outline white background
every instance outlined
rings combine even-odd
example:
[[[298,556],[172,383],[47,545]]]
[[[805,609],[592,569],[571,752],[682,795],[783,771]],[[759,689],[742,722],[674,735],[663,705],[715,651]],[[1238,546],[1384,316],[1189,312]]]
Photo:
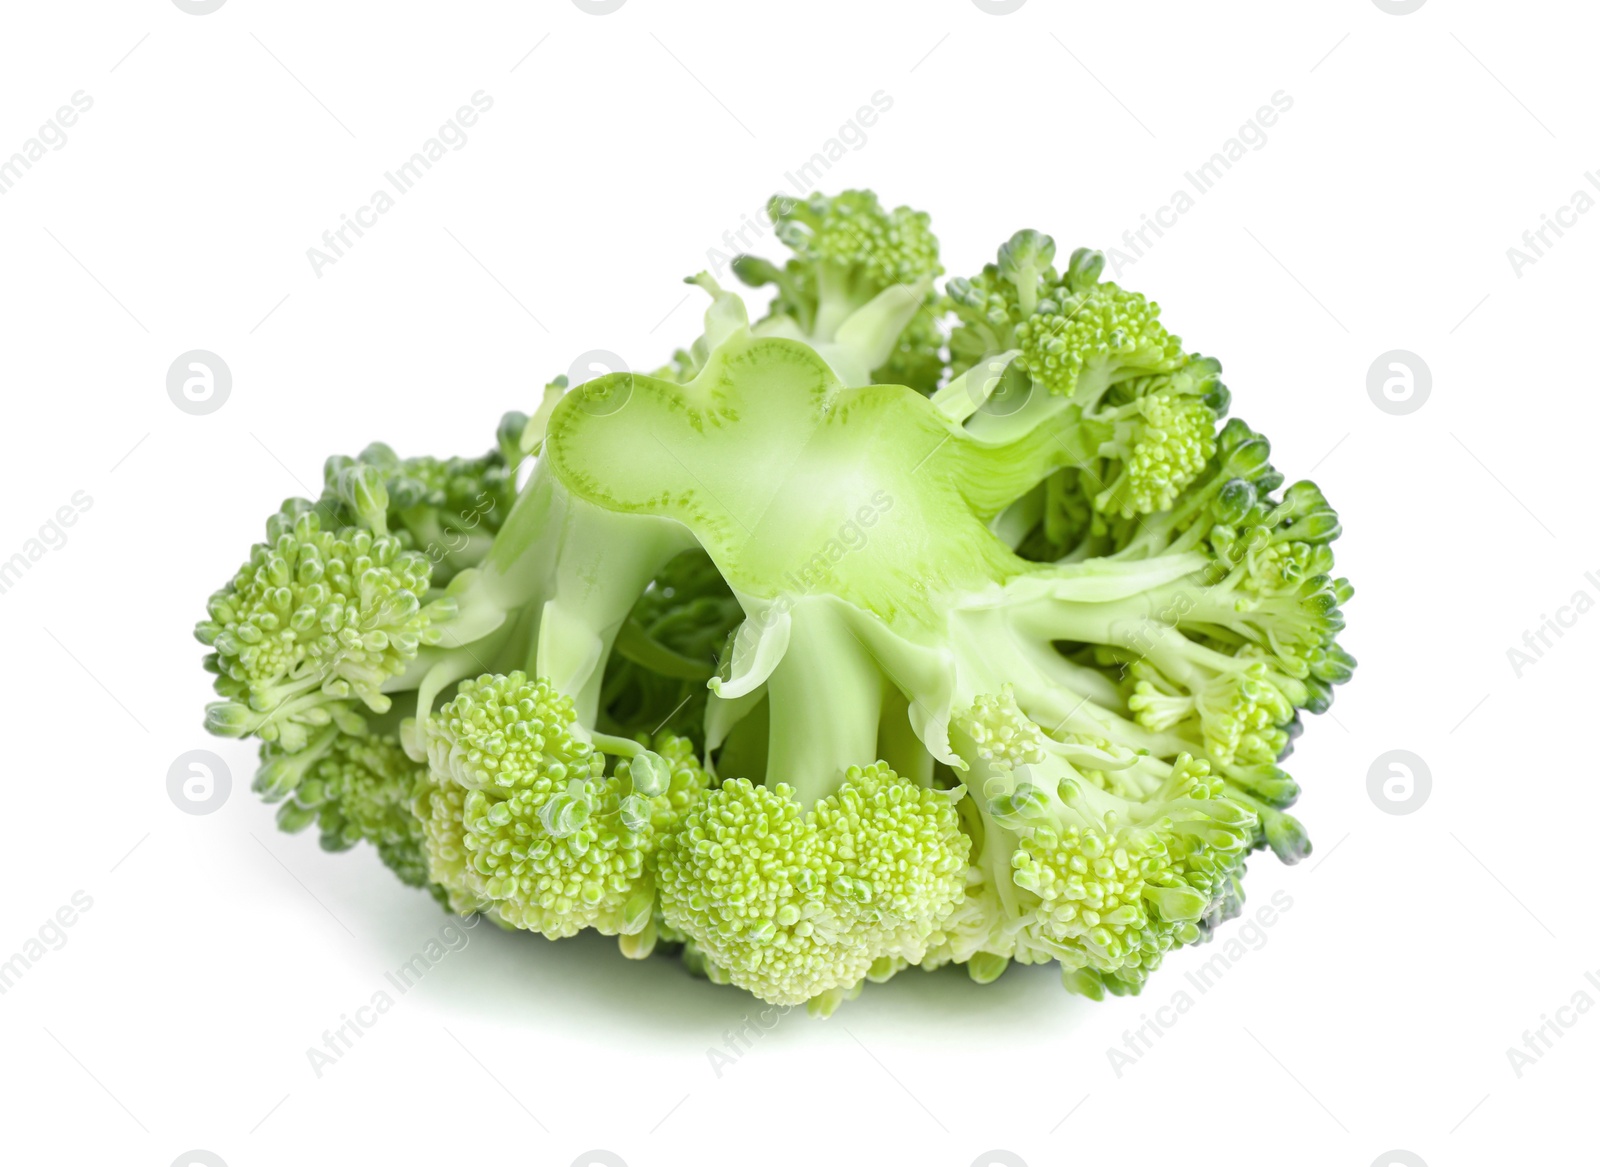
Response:
[[[167,0],[9,5],[0,32],[0,157],[16,149],[80,89],[94,106],[0,201],[4,501],[0,559],[18,550],[79,490],[93,505],[0,601],[6,736],[0,957],[18,949],[80,889],[94,904],[0,1000],[0,1106],[8,1161],[158,1165],[202,1147],[230,1166],[363,1162],[565,1164],[596,1146],[628,1164],[899,1163],[1501,1164],[1540,1156],[1589,1128],[1600,1012],[1586,1014],[1519,1079],[1505,1053],[1600,971],[1589,841],[1596,812],[1593,669],[1600,615],[1585,615],[1519,679],[1506,652],[1600,571],[1593,519],[1593,311],[1600,214],[1584,217],[1518,277],[1505,253],[1597,167],[1590,10],[1435,1],[1399,17],[1370,3],[1030,4],[989,16],[968,0],[790,5],[630,1],[615,15],[587,16],[566,0],[459,4],[232,0],[211,16],[187,16]],[[479,929],[318,1079],[305,1053],[447,921],[429,899],[394,882],[369,851],[324,855],[313,833],[284,837],[248,789],[253,749],[200,730],[208,688],[189,629],[282,497],[319,486],[321,459],[381,437],[403,452],[477,453],[498,420],[586,349],[609,348],[646,368],[697,333],[698,308],[679,283],[879,89],[894,105],[825,179],[930,210],[952,274],[975,271],[1016,227],[1036,225],[1072,245],[1113,246],[1280,89],[1294,108],[1121,279],[1159,299],[1172,329],[1225,364],[1237,414],[1266,432],[1290,477],[1312,472],[1343,515],[1340,567],[1358,586],[1344,643],[1363,663],[1290,760],[1317,852],[1297,868],[1252,861],[1252,907],[1281,889],[1294,901],[1260,943],[1120,1077],[1107,1053],[1213,952],[1179,953],[1141,998],[1095,1004],[1066,995],[1049,969],[1015,970],[985,989],[956,973],[905,973],[821,1022],[790,1014],[718,1077],[707,1053],[758,1004],[657,960],[630,964],[599,937],[559,943]],[[469,137],[320,278],[305,252],[479,89],[495,101]],[[227,759],[234,793],[216,814],[180,814],[165,790],[169,764],[195,747]],[[167,366],[195,347],[225,358],[234,389],[217,413],[187,416],[166,395]],[[1414,351],[1432,369],[1432,397],[1398,417],[1368,398],[1368,366],[1390,349]],[[1368,794],[1368,767],[1392,748],[1426,759],[1433,793],[1413,815],[1386,814]]]

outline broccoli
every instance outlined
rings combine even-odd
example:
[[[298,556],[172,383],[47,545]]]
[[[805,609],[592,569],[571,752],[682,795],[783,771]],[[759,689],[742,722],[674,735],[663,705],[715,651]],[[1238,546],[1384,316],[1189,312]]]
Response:
[[[978,275],[932,286],[942,271],[927,216],[854,191],[772,207],[787,263],[740,257],[738,278],[777,289],[768,315],[752,325],[742,298],[702,274],[689,281],[710,296],[703,334],[654,374],[612,373],[573,388],[557,378],[531,415],[506,414],[489,455],[401,459],[384,444],[329,461],[319,500],[289,499],[198,628],[220,699],[206,713],[211,731],[263,742],[256,787],[289,831],[317,824],[330,851],[367,841],[406,884],[427,888],[446,908],[557,939],[588,929],[615,936],[625,956],[675,951],[693,973],[820,1014],[907,969],[961,965],[982,984],[1016,964],[1055,963],[1068,990],[1092,998],[1138,992],[1172,949],[1203,942],[1241,910],[1246,859],[1263,847],[1292,864],[1310,852],[1285,761],[1307,715],[1324,711],[1356,662],[1337,642],[1351,585],[1333,572],[1339,517],[1312,482],[1284,483],[1265,438],[1234,417],[1218,361],[1186,351],[1145,297],[1102,279],[1103,257],[1079,248],[1058,271],[1052,238],[1018,231]]]
[[[824,355],[846,384],[898,383],[931,393],[943,372],[943,336],[938,327],[933,280],[943,271],[927,214],[902,207],[886,211],[871,191],[846,191],[836,196],[815,195],[803,202],[775,196],[768,208],[778,238],[796,254],[781,267],[756,256],[740,255],[731,264],[735,275],[750,287],[775,286],[770,314],[751,329],[758,336],[782,336],[801,340]]]

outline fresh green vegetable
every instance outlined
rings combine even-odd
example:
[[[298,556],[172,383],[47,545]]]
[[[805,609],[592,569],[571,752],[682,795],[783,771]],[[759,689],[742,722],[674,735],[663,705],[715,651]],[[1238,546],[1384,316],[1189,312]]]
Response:
[[[977,275],[946,282],[926,215],[848,192],[772,205],[786,263],[740,257],[739,279],[775,290],[768,315],[752,324],[743,299],[703,274],[690,281],[710,295],[703,335],[654,375],[614,373],[575,387],[556,380],[532,415],[507,414],[491,453],[471,459],[400,459],[385,445],[329,462],[321,499],[287,501],[197,630],[218,681],[207,727],[264,743],[256,787],[290,831],[317,823],[330,850],[367,840],[406,883],[427,885],[448,907],[558,939],[589,927],[616,936],[629,957],[671,948],[709,979],[821,1013],[902,969],[958,964],[986,983],[1011,963],[1058,963],[1066,987],[1087,997],[1138,992],[1169,950],[1202,941],[1240,909],[1246,856],[1264,846],[1292,864],[1311,850],[1304,829],[1286,813],[1300,789],[1282,768],[1303,714],[1323,711],[1356,662],[1335,643],[1351,587],[1332,573],[1338,517],[1311,482],[1284,484],[1263,437],[1233,418],[1218,361],[1186,352],[1151,302],[1104,279],[1100,254],[1079,249],[1059,268],[1050,236],[1018,231]]]

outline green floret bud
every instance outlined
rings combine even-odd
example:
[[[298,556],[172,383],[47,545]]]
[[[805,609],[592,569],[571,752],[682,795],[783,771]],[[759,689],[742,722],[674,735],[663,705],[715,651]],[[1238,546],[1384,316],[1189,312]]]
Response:
[[[1295,716],[1295,704],[1284,691],[1285,680],[1274,675],[1264,661],[1241,654],[1237,666],[1202,680],[1194,689],[1176,684],[1149,662],[1136,662],[1129,671],[1135,682],[1128,703],[1140,723],[1157,731],[1192,725],[1210,758],[1222,763],[1269,764],[1277,760],[1289,740],[1284,728]]]
[[[985,968],[1009,958],[1031,963],[1055,960],[1069,989],[1092,996],[1136,991],[1170,948],[1204,939],[1201,924],[1228,890],[1260,826],[1256,811],[1244,801],[1230,796],[1205,761],[1184,754],[1154,770],[1160,780],[1123,798],[1087,780],[1068,757],[1096,751],[1091,743],[1045,741],[1025,751],[1038,760],[1014,765],[1015,751],[999,751],[980,743],[1009,721],[1013,740],[1030,740],[1029,721],[1007,692],[997,699],[981,698],[955,720],[955,741],[982,790],[983,848],[970,875],[965,912],[983,911],[989,918],[990,936],[969,959]]]
[[[1106,260],[1103,253],[1089,248],[1077,248],[1072,254],[1062,280],[1063,288],[1072,293],[1085,293],[1100,283]]]
[[[1052,266],[1055,253],[1055,241],[1049,236],[1030,228],[1016,232],[999,250],[996,267],[1000,276],[1012,284],[1016,291],[1018,308],[1023,316],[1032,315],[1038,303],[1042,287],[1055,279],[1055,272]]]
[[[626,790],[625,803],[631,798],[643,802],[642,819],[657,839],[678,831],[687,812],[704,797],[711,780],[697,758],[694,744],[688,739],[669,732],[656,734],[650,749],[616,763],[616,779],[619,790]]]
[[[463,682],[456,697],[428,721],[429,769],[414,806],[425,827],[431,871],[457,911],[487,910],[504,923],[559,939],[590,927],[607,934],[638,934],[650,924],[655,899],[648,866],[660,826],[669,829],[706,783],[704,775],[691,761],[685,744],[674,738],[665,744],[672,758],[642,752],[607,778],[604,759],[577,724],[573,702],[547,684],[518,672]],[[637,767],[643,780],[636,790],[629,767]]]
[[[921,960],[928,935],[961,897],[968,843],[948,796],[909,783],[882,764],[847,771],[838,789],[806,814],[789,785],[757,786],[744,779],[730,780],[690,810],[679,833],[664,842],[658,859],[661,896],[667,924],[691,936],[700,951],[736,984],[775,1004],[795,1004],[851,989],[885,957]]]
[[[1041,301],[1054,292],[1081,292],[1097,282],[1099,267],[1085,268],[1083,257],[1099,253],[1075,252],[1065,283],[1054,268],[1055,242],[1050,236],[1029,228],[1017,232],[999,248],[996,262],[988,264],[972,278],[958,277],[947,282],[945,308],[954,312],[959,322],[949,341],[952,374],[960,375],[983,358],[1018,348],[1017,328],[1040,310]]]
[[[802,259],[817,264],[821,297],[847,290],[859,306],[893,283],[911,284],[940,272],[938,243],[929,227],[929,215],[903,206],[890,210],[882,207],[873,191],[844,191],[833,197],[817,195],[801,202],[775,197],[772,206],[777,236]]]
[[[1215,452],[1216,414],[1198,397],[1159,392],[1135,398],[1120,414],[1115,424],[1115,438],[1100,449],[1101,455],[1119,458],[1120,466],[1107,487],[1094,498],[1096,510],[1128,518],[1171,508],[1182,490],[1203,471]]]
[[[309,730],[330,723],[334,704],[355,699],[378,713],[388,709],[389,699],[381,690],[385,682],[404,671],[422,645],[437,642],[440,624],[455,615],[455,601],[446,598],[424,603],[432,572],[424,556],[403,550],[398,540],[359,528],[324,531],[314,511],[275,514],[268,524],[268,541],[253,548],[250,560],[208,603],[209,618],[196,626],[196,638],[216,650],[217,691],[225,700],[207,708],[207,728],[223,736],[255,735],[292,751],[304,745]]]
[[[386,475],[377,465],[361,462],[338,464],[338,459],[331,459],[325,470],[325,477],[336,498],[354,517],[356,522],[378,535],[389,534],[387,515],[390,500],[386,483]]]
[[[300,754],[284,755],[271,745],[263,749],[263,773],[289,762],[304,770],[303,776],[278,812],[279,826],[294,832],[316,822],[323,849],[343,852],[363,841],[373,844],[383,862],[406,884],[420,888],[429,884],[422,825],[411,810],[413,792],[425,769],[409,759],[394,736],[377,734],[355,735],[338,734],[312,744]]]
[[[863,978],[873,961],[864,950],[851,951],[847,926],[826,894],[830,871],[814,830],[786,784],[770,788],[738,778],[713,791],[687,815],[681,831],[665,841],[659,856],[659,885],[667,923],[689,935],[708,962],[726,971],[733,983],[774,1004],[794,1004]]]
[[[324,465],[324,492],[315,509],[338,525],[362,526],[378,535],[395,535],[405,548],[422,553],[434,567],[434,584],[441,586],[461,570],[481,562],[514,501],[516,469],[523,456],[521,443],[529,418],[515,410],[503,416],[496,435],[496,448],[477,458],[399,457],[386,443],[372,443],[354,458],[338,455],[329,458]]]
[[[1242,419],[1232,417],[1218,434],[1217,445],[1219,457],[1220,478],[1229,481],[1238,479],[1251,484],[1257,496],[1263,496],[1281,485],[1283,478],[1270,464],[1270,443],[1264,436],[1253,431]]]
[[[1263,546],[1248,547],[1244,552],[1241,561],[1246,570],[1241,582],[1243,588],[1261,597],[1296,593],[1307,580],[1326,575],[1333,567],[1333,553],[1327,545],[1285,541],[1272,541]],[[1224,557],[1232,555],[1232,547],[1223,550],[1221,538],[1213,537],[1213,544]]]
[[[1022,714],[1008,685],[997,695],[979,695],[961,718],[960,727],[972,741],[978,758],[1016,768],[1043,763],[1047,757],[1045,733]]]
[[[959,277],[946,282],[944,308],[955,313],[958,322],[949,339],[950,367],[952,375],[960,375],[986,357],[1000,354],[1013,348],[1016,325],[1026,317],[1019,304],[1015,285],[1001,275],[996,264],[989,264],[979,275],[969,278]]]
[[[1060,285],[1038,304],[1036,312],[1018,324],[1015,335],[1022,367],[1051,392],[1091,405],[1114,383],[1127,378],[1177,370],[1185,360],[1180,341],[1160,325],[1159,306],[1138,293],[1125,291],[1113,283],[1102,283],[1079,293]]]
[[[1224,797],[1222,781],[1210,777],[1206,764],[1184,755],[1178,759],[1166,784],[1146,803],[1108,805],[1095,791],[1064,781],[1060,798],[1071,813],[1059,815],[1051,825],[1029,827],[1013,860],[1013,882],[1042,901],[1034,916],[1033,935],[1041,944],[1067,948],[1057,955],[1064,968],[1087,967],[1136,988],[1171,948],[1200,941],[1199,923],[1222,892],[1226,877],[1238,866],[1252,841],[1255,816],[1238,802]]]
[[[1097,398],[1089,391],[1072,399],[1082,412],[1076,435],[1093,453],[1080,466],[1063,468],[1049,479],[1029,518],[1038,525],[1018,546],[1031,559],[1056,560],[1077,549],[1076,557],[1119,550],[1142,536],[1154,545],[1163,531],[1180,529],[1224,493],[1234,522],[1248,514],[1258,498],[1249,482],[1217,477],[1218,423],[1232,400],[1220,377],[1220,362],[1191,353],[1173,371],[1125,378],[1110,386]],[[1156,516],[1152,523],[1140,523],[1145,516]]]
[[[857,935],[876,952],[875,962],[890,957],[911,963],[922,960],[930,931],[949,913],[962,894],[970,840],[960,829],[958,816],[949,795],[905,781],[883,763],[864,768],[850,767],[838,791],[819,802],[810,815],[832,867],[842,871],[833,884],[855,903]]]
[[[768,316],[752,327],[755,334],[790,337],[813,345],[852,384],[883,383],[905,384],[931,393],[943,371],[943,341],[935,317],[938,301],[930,289],[939,272],[938,246],[926,214],[903,207],[887,210],[870,191],[845,191],[835,196],[816,195],[799,201],[778,195],[769,206],[776,234],[796,255],[781,267],[754,256],[737,256],[732,265],[735,275],[748,286],[774,285],[777,293]]]
[[[1326,707],[1332,685],[1346,681],[1355,662],[1333,642],[1345,625],[1341,607],[1353,594],[1349,582],[1330,575],[1335,563],[1331,543],[1340,531],[1339,518],[1313,483],[1303,482],[1289,486],[1278,503],[1257,493],[1253,485],[1233,479],[1218,496],[1212,508],[1217,521],[1206,537],[1217,559],[1213,585],[1202,594],[1191,616],[1196,627],[1204,627],[1220,644],[1238,653],[1245,648],[1270,660],[1275,670],[1297,681],[1305,693],[1290,685],[1284,689],[1294,704],[1309,708]]]
[[[1182,491],[1169,509],[1125,525],[1114,547],[1116,558],[1142,558],[1177,549],[1204,549],[1209,542],[1223,567],[1231,569],[1237,556],[1217,552],[1218,541],[1242,549],[1248,546],[1272,505],[1267,496],[1282,483],[1282,476],[1270,465],[1270,444],[1239,418],[1230,419],[1215,435],[1215,453],[1208,467]],[[1227,403],[1207,393],[1199,399],[1220,408]],[[1157,383],[1160,379],[1133,382],[1134,386]],[[1169,381],[1176,384],[1183,376],[1182,370]]]

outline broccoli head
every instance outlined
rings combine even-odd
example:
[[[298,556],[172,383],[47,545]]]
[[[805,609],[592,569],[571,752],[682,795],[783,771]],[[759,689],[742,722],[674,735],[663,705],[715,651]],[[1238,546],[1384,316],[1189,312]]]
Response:
[[[405,884],[426,888],[449,909],[557,940],[587,929],[614,936],[627,957],[672,951],[698,976],[822,1014],[904,970],[958,965],[985,984],[1014,964],[1055,964],[1067,989],[1091,998],[1140,992],[1171,951],[1206,942],[1240,912],[1249,857],[1264,849],[1293,864],[1312,847],[1291,809],[1301,788],[1284,767],[1310,716],[1326,710],[1356,664],[1338,641],[1352,588],[1334,569],[1340,519],[1318,486],[1278,471],[1268,439],[1234,416],[1218,360],[1185,349],[1146,296],[1104,279],[1101,254],[1082,247],[1061,260],[1049,234],[1018,230],[975,275],[945,281],[927,215],[850,191],[772,203],[785,261],[739,257],[739,280],[774,289],[770,312],[752,325],[744,299],[702,274],[688,281],[709,297],[703,331],[654,374],[612,373],[574,387],[557,377],[530,413],[507,413],[484,456],[400,458],[383,443],[327,462],[321,498],[286,502],[198,627],[219,698],[206,715],[212,731],[263,743],[255,786],[287,831],[316,825],[329,851],[368,841]]]

